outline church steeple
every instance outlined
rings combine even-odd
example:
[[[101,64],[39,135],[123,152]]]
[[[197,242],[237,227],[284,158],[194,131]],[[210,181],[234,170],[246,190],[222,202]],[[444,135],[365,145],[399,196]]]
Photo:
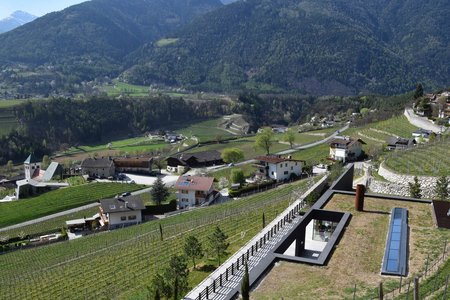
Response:
[[[24,162],[25,178],[29,180],[29,179],[33,178],[34,173],[38,170],[38,174],[40,169],[41,163],[35,158],[34,154],[30,154],[29,156]]]

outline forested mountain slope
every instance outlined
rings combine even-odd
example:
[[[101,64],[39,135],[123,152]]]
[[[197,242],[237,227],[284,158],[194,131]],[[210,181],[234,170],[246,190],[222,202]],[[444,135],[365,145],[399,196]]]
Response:
[[[219,0],[94,0],[70,7],[62,11],[49,14],[10,32],[0,35],[0,64],[6,65],[17,63],[22,63],[34,66],[46,64],[51,68],[61,72],[67,76],[73,76],[77,79],[90,79],[100,75],[109,75],[117,73],[122,67],[122,61],[123,57],[147,42],[155,41],[192,20],[194,17],[222,6]]]
[[[430,1],[408,0],[377,0],[373,1],[351,0],[247,0],[233,3],[198,18],[172,36],[175,42],[164,45],[146,45],[128,58],[135,66],[124,74],[124,78],[135,83],[159,82],[191,88],[219,90],[255,89],[272,91],[287,90],[319,95],[369,93],[391,94],[411,90],[416,82],[423,82],[429,87],[441,87],[447,85],[450,78],[450,34],[446,20],[450,12],[450,2],[442,0]]]

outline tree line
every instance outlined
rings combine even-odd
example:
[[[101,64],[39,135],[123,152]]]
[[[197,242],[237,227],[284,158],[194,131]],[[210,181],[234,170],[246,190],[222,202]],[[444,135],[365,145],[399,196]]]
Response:
[[[14,114],[22,125],[18,128],[0,139],[0,163],[4,164],[9,160],[21,161],[30,153],[42,156],[64,148],[91,143],[96,143],[110,137],[136,135],[152,130],[177,126],[183,127],[187,124],[227,113],[227,105],[218,100],[214,101],[191,102],[181,98],[173,99],[167,96],[158,96],[142,99],[111,99],[107,97],[94,97],[87,100],[55,99],[43,101],[30,101],[15,107]]]

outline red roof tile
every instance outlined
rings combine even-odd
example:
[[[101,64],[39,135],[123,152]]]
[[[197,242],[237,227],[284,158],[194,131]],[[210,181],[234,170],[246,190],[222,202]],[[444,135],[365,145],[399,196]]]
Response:
[[[175,188],[179,190],[186,190],[205,191],[209,191],[211,188],[213,184],[214,178],[210,177],[185,176],[180,176],[177,181],[175,185]]]

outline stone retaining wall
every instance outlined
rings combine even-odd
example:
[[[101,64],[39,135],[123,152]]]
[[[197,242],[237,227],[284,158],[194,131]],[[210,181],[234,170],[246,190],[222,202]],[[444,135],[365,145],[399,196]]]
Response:
[[[394,183],[375,180],[371,179],[369,186],[369,190],[374,193],[390,195],[395,195],[407,197],[410,197],[409,187],[407,183],[405,184],[398,184]],[[422,198],[428,199],[432,199],[434,192],[434,187],[422,187]]]
[[[372,192],[386,194],[391,194],[405,196],[409,196],[409,187],[408,183],[414,181],[414,175],[408,175],[398,174],[386,168],[383,163],[379,166],[378,174],[385,178],[388,182],[379,181],[371,180],[369,188]],[[429,199],[433,197],[434,193],[434,188],[436,184],[438,177],[424,176],[417,176],[420,184],[421,184],[422,194],[423,198]]]

